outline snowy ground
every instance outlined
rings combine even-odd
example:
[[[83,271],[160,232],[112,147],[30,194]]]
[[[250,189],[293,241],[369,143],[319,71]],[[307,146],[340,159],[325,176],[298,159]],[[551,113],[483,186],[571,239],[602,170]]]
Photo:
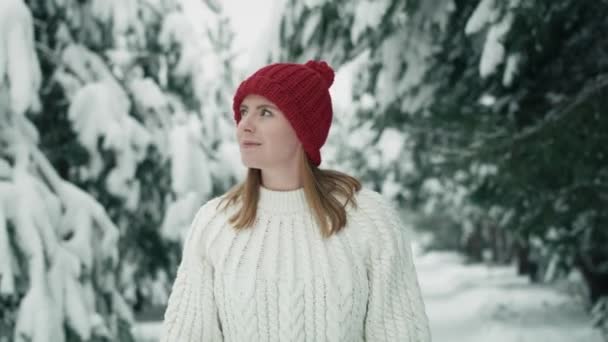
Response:
[[[529,284],[526,278],[517,276],[514,267],[490,267],[483,265],[464,265],[458,255],[451,253],[437,253],[433,252],[416,258],[416,263],[433,335],[433,342],[461,341],[472,342],[535,342],[540,341],[563,342],[602,342],[600,333],[591,327],[590,318],[579,302],[552,286],[533,284]],[[157,341],[159,324],[151,322],[138,325],[139,341]]]
[[[136,328],[136,340],[139,342],[156,342],[159,340],[160,330],[160,322],[145,322],[139,324]]]
[[[555,342],[602,342],[599,330],[592,329],[589,316],[585,311],[582,304],[563,292],[557,290],[555,286],[530,284],[525,277],[517,277],[514,267],[502,267],[479,265],[463,265],[459,256],[452,253],[431,253],[417,258],[416,263],[433,335],[433,341],[506,342],[550,341]]]

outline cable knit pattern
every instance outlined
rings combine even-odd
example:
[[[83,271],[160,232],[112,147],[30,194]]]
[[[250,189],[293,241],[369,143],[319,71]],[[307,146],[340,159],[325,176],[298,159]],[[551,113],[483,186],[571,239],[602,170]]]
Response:
[[[430,330],[414,266],[409,239],[394,207],[378,193],[364,188],[357,195],[358,208],[347,205],[347,227],[328,239],[323,239],[308,207],[303,189],[287,191],[275,191],[262,187],[254,228],[238,232],[227,224],[228,217],[237,209],[230,207],[226,213],[216,209],[220,197],[214,198],[201,207],[191,226],[168,304],[163,324],[161,341],[221,341],[238,342],[261,341],[329,341],[338,342],[375,341],[431,341]]]
[[[371,201],[363,201],[362,210],[367,213],[373,222],[375,231],[370,237],[370,252],[367,259],[370,282],[370,288],[368,312],[365,331],[366,339],[370,341],[431,341],[431,336],[421,292],[417,278],[410,243],[403,225],[394,207],[379,194],[375,192],[368,192],[367,196],[371,197]]]

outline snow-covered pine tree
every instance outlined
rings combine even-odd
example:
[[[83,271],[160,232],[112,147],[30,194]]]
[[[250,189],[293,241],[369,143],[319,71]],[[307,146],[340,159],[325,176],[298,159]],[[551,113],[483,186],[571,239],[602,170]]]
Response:
[[[474,163],[491,165],[492,173],[487,168],[469,169],[467,179],[463,183],[469,190],[469,199],[485,213],[490,223],[483,233],[493,233],[492,225],[514,236],[520,256],[532,259],[521,264],[534,280],[549,281],[573,271],[582,271],[590,290],[590,300],[594,302],[608,293],[608,274],[603,267],[608,261],[608,254],[603,247],[608,239],[605,229],[601,228],[608,217],[603,204],[606,194],[605,153],[601,147],[606,138],[606,117],[600,114],[607,101],[601,94],[608,88],[607,67],[596,61],[606,58],[605,40],[597,34],[606,28],[606,7],[587,2],[561,1],[546,3],[532,3],[512,1],[502,3],[485,0],[472,4],[457,4],[450,20],[450,33],[439,40],[429,80],[438,80],[437,95],[430,111],[433,125],[453,128],[464,139],[445,147],[447,158],[465,167]]]
[[[519,256],[535,280],[549,280],[577,269],[583,273],[594,301],[608,293],[606,240],[606,186],[605,115],[606,65],[606,41],[599,32],[605,31],[607,7],[591,2],[568,1],[539,2],[482,0],[473,2],[449,0],[419,1],[286,1],[276,46],[271,59],[293,59],[324,58],[337,67],[349,68],[353,82],[351,114],[337,113],[336,120],[340,124],[342,114],[346,128],[335,142],[341,166],[349,164],[379,188],[386,179],[402,185],[395,191],[418,209],[450,213],[451,226],[461,230],[468,251],[481,257],[485,248],[493,251],[491,257],[498,261],[508,261],[510,255]],[[382,168],[384,146],[374,147],[388,131],[397,139],[395,145],[402,146],[403,154],[396,167]],[[532,254],[537,256],[532,264],[529,259]],[[353,144],[353,151],[342,141]]]
[[[0,150],[0,301],[2,318],[0,337],[16,341],[131,340],[132,307],[147,302],[164,304],[179,255],[178,241],[182,231],[204,199],[227,188],[234,179],[233,160],[223,159],[233,147],[225,137],[233,132],[227,97],[233,84],[230,62],[231,35],[218,4],[211,1],[39,1],[7,0],[0,5],[0,126],[2,130]]]
[[[283,20],[275,34],[279,37],[269,59],[305,60],[311,58],[321,58],[329,61],[341,74],[346,75],[353,87],[337,105],[334,125],[328,146],[334,158],[329,162],[338,164],[340,168],[355,171],[367,183],[400,201],[407,200],[411,204],[418,204],[422,186],[429,170],[421,169],[415,158],[419,158],[416,146],[419,142],[413,130],[404,130],[403,126],[412,119],[402,114],[407,107],[413,112],[426,107],[432,98],[433,87],[421,81],[430,66],[425,63],[433,53],[434,38],[439,34],[444,33],[452,2],[439,0],[426,2],[410,1],[352,1],[345,3],[321,1],[285,1]],[[342,93],[342,89],[333,89],[336,93]]]

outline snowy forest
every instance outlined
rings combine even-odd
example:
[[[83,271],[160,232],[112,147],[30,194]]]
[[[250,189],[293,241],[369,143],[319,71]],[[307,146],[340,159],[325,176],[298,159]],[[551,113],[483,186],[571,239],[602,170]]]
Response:
[[[249,70],[274,61],[326,60],[337,72],[333,88],[334,118],[321,167],[347,172],[398,204],[407,222],[415,229],[422,289],[429,295],[429,315],[435,340],[498,341],[608,341],[608,116],[608,40],[603,37],[608,28],[608,1],[389,0],[273,0],[253,49],[243,49],[234,39],[255,27],[238,24],[220,0],[1,0],[0,5],[0,341],[143,341],[139,329],[144,312],[165,306],[179,261],[182,241],[196,211],[207,199],[225,192],[245,175],[235,139],[231,103],[235,88]],[[454,339],[457,323],[446,324],[430,294],[448,292],[445,278],[453,283],[468,271],[476,282],[492,273],[503,277],[511,270],[526,304],[541,293],[549,298],[538,306],[558,301],[579,325],[570,324],[568,316],[547,316],[535,324],[550,327],[527,339],[478,335]],[[472,292],[480,302],[497,301],[499,320],[527,320],[491,280],[492,292]],[[458,256],[459,262],[447,268],[445,254]],[[467,321],[465,329],[481,322]]]

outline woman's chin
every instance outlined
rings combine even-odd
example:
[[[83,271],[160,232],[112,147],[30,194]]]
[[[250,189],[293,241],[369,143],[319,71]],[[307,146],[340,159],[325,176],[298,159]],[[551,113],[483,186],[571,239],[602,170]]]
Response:
[[[257,161],[252,160],[249,158],[241,156],[241,160],[243,165],[248,168],[252,168],[257,169],[261,168],[261,164]]]

